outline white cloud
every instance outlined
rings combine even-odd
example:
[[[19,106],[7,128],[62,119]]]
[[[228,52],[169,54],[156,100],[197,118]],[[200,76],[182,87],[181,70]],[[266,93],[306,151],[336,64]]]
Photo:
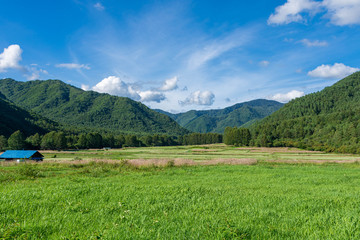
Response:
[[[320,12],[324,14],[335,25],[343,26],[345,25],[360,24],[360,0],[325,0],[321,1],[305,0],[288,0],[285,4],[277,7],[274,14],[271,14],[268,20],[268,24],[287,24],[293,22],[306,22],[305,13],[312,15]]]
[[[164,93],[157,91],[150,90],[144,91],[136,90],[132,85],[127,83],[123,81],[118,77],[114,76],[110,76],[105,78],[93,87],[91,88],[87,85],[81,85],[81,88],[86,91],[91,89],[98,92],[103,93],[107,93],[113,95],[130,98],[137,101],[148,102],[155,102],[159,103],[167,98]]]
[[[159,90],[164,91],[169,91],[177,89],[179,87],[177,86],[178,78],[176,77],[175,77],[165,80],[164,84],[161,86]]]
[[[230,50],[243,45],[245,43],[251,38],[252,34],[251,30],[246,30],[242,31],[240,30],[236,30],[227,36],[221,39],[217,39],[216,41],[212,41],[207,43],[204,43],[203,46],[198,47],[199,50],[195,51],[189,56],[188,63],[188,69],[196,69],[204,65],[208,62],[219,57]]]
[[[27,80],[36,80],[40,79],[40,74],[44,74],[48,75],[49,74],[46,70],[42,69],[39,69],[35,67],[31,67],[30,69],[26,69],[27,72],[31,73],[30,75],[26,74],[25,75],[27,78]],[[38,66],[33,64],[32,64],[32,66]]]
[[[40,76],[39,72],[34,72],[29,76],[27,76],[27,80],[36,80],[40,78]]]
[[[85,91],[86,91],[90,90],[90,86],[89,85],[81,84],[81,89]]]
[[[95,9],[99,10],[100,11],[104,10],[106,8],[99,2],[97,2],[97,3],[93,5]]]
[[[325,41],[321,41],[317,40],[312,41],[308,39],[303,39],[299,41],[299,42],[308,47],[324,47],[328,45],[329,44]]]
[[[148,90],[148,91],[139,92],[141,99],[140,101],[147,102],[155,102],[159,103],[167,98],[165,96],[163,93],[155,91]]]
[[[269,61],[264,60],[262,61],[261,62],[260,60],[259,65],[263,67],[267,67],[270,63]]]
[[[86,70],[92,69],[87,65],[83,64],[71,63],[63,63],[61,64],[56,64],[55,66],[59,68],[75,69],[88,69]]]
[[[293,90],[289,92],[284,94],[283,93],[279,93],[274,95],[270,97],[269,98],[269,99],[284,103],[288,102],[293,99],[304,96],[305,95],[304,92],[295,90]]]
[[[190,93],[192,94],[183,101],[179,101],[179,104],[183,106],[186,105],[208,105],[208,106],[213,104],[215,99],[215,95],[211,92],[209,91],[197,91],[192,93]]]
[[[19,45],[15,44],[13,45],[11,45],[6,48],[4,48],[4,50],[0,55],[0,72],[6,72],[7,69],[13,68],[18,69],[22,68],[19,64],[19,63],[22,59],[21,54],[22,54],[22,50]]]
[[[100,82],[93,87],[92,89],[95,91],[102,93],[107,93],[113,95],[121,96],[124,97],[128,97],[135,100],[140,100],[141,98],[137,91],[134,90],[133,87],[124,82],[118,77],[112,76],[108,76],[110,77],[105,78]]]
[[[308,72],[308,75],[313,77],[326,78],[343,78],[357,71],[360,71],[360,69],[347,66],[342,63],[336,63],[333,65],[323,65],[319,66],[313,70]]]
[[[356,24],[360,24],[360,1],[358,0],[323,0],[323,4],[328,10],[328,14],[333,24],[341,26],[346,25]]]
[[[284,5],[278,6],[275,10],[275,14],[271,14],[268,20],[268,24],[287,24],[293,22],[304,22],[305,20],[301,14],[299,14],[305,11],[309,12],[313,12],[318,10],[320,6],[320,2],[318,2],[310,0],[288,0]]]

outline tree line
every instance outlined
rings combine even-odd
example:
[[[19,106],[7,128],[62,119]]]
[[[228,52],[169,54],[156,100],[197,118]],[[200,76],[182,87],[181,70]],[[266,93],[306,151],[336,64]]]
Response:
[[[230,127],[226,127],[224,133],[224,142],[226,145],[245,146],[249,146],[251,139],[251,134],[249,130],[250,129],[244,128]]]
[[[66,133],[62,131],[52,131],[43,135],[37,133],[27,137],[19,130],[12,133],[8,139],[4,135],[0,135],[0,150],[5,150],[9,149],[13,150],[32,149],[41,150],[39,149],[48,150],[82,149],[97,148],[102,148],[107,147],[111,148],[134,147],[166,146],[187,145],[193,145],[221,143],[224,137],[221,134],[213,133],[193,133],[184,135],[177,137],[157,134],[140,136],[134,135],[115,135],[107,133],[102,134],[95,132],[75,134],[71,133]]]

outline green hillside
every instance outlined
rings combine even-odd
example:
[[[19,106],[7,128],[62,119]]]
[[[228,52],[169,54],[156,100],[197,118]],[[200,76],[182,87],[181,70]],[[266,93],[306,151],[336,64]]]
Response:
[[[128,98],[112,96],[108,94],[102,94],[91,91],[85,91],[65,83],[59,80],[35,81],[19,82],[12,79],[2,79],[0,82],[0,92],[7,98],[19,106],[27,110],[31,110],[39,114],[62,124],[66,127],[84,128],[96,130],[110,131],[114,133],[159,133],[177,135],[189,132],[180,127],[177,123],[167,116],[154,111],[142,104]]]
[[[209,110],[197,111],[193,110],[183,113],[176,114],[166,113],[175,120],[182,126],[190,130],[195,132],[206,133],[208,132],[223,133],[225,128],[228,126],[233,127],[248,126],[250,122],[251,124],[269,115],[283,106],[283,104],[275,101],[262,99],[250,101],[249,102],[239,103],[229,107],[223,109],[215,110]]]
[[[349,152],[360,152],[360,72],[357,72],[339,81],[331,87],[328,87],[319,92],[310,94],[300,98],[291,101],[278,111],[261,121],[253,128],[254,140],[253,144],[264,146],[294,146],[305,147],[318,150]]]
[[[4,135],[6,137],[10,136],[13,133],[18,130],[22,132],[27,136],[37,133],[43,134],[49,131],[57,129],[58,124],[54,122],[39,116],[37,114],[31,113],[25,110],[20,108],[6,100],[3,95],[0,94],[0,135]]]

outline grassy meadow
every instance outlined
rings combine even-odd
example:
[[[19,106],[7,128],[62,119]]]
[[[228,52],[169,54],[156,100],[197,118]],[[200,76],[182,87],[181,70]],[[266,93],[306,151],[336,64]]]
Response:
[[[285,239],[360,239],[360,201],[358,196],[360,191],[360,166],[357,155],[326,154],[319,152],[311,152],[294,149],[239,148],[215,145],[207,146],[137,148],[106,150],[92,150],[73,152],[45,152],[45,162],[38,164],[0,163],[0,239]],[[225,160],[238,159],[252,159],[256,161],[232,163],[229,161],[218,162],[219,159]],[[152,161],[152,164],[132,164],[132,160]],[[184,159],[193,160],[196,164],[181,164]],[[165,164],[156,164],[156,159],[166,159]],[[199,165],[202,163],[219,163],[214,165]]]
[[[344,154],[331,154],[320,152],[302,150],[294,148],[267,148],[245,147],[239,147],[227,146],[223,144],[215,144],[211,145],[187,146],[153,147],[125,148],[121,149],[114,149],[106,150],[102,149],[71,151],[40,151],[45,157],[45,161],[60,162],[84,160],[90,161],[103,160],[130,160],[134,159],[151,160],[191,160],[198,162],[213,160],[240,159],[252,159],[259,162],[263,161],[298,162],[352,162],[360,160],[360,155]]]

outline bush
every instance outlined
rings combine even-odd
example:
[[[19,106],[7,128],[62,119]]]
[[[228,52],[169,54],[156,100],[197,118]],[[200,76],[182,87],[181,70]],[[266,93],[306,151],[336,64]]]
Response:
[[[33,178],[43,177],[43,176],[40,170],[39,170],[31,164],[27,164],[25,163],[19,170],[19,174],[26,177]]]

